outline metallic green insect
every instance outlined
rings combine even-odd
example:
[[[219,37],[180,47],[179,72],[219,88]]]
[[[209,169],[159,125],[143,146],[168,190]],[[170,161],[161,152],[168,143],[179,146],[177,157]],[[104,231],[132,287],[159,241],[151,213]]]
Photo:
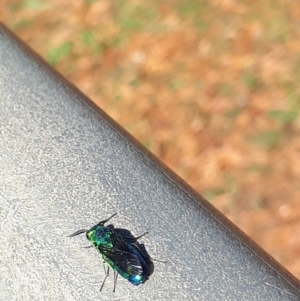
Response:
[[[138,243],[138,239],[147,234],[147,232],[140,236],[135,238],[128,230],[124,229],[116,228],[112,225],[104,226],[110,219],[116,215],[116,213],[109,218],[100,222],[88,230],[85,229],[79,230],[68,236],[71,237],[85,233],[88,240],[92,242],[92,244],[101,254],[103,259],[114,271],[114,287],[113,291],[115,292],[117,278],[119,274],[133,284],[138,285],[144,283],[154,271],[154,265],[143,244]],[[109,274],[109,266],[105,272],[106,274],[101,286],[100,291],[102,291],[105,281]]]

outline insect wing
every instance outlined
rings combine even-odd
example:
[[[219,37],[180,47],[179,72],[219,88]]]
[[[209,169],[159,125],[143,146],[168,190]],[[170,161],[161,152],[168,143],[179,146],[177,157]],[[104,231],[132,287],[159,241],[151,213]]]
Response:
[[[135,254],[131,252],[124,251],[117,249],[113,249],[110,253],[108,258],[113,262],[116,268],[124,278],[128,278],[129,277],[124,277],[123,273],[129,275],[127,276],[136,275],[142,275],[143,273],[143,268],[139,257]]]
[[[135,273],[131,273],[131,277],[127,278],[130,282],[136,285],[145,282],[154,271],[154,266],[150,256],[145,248],[144,244],[140,244],[134,236],[128,230],[124,229],[115,228],[115,233],[116,231],[117,236],[122,243],[120,244],[125,248],[126,252],[131,254],[137,262],[135,266],[139,266],[140,271]],[[132,260],[128,263],[132,266],[134,265],[134,260]]]
[[[112,239],[113,243],[113,248],[104,248],[101,246],[98,247],[99,252],[103,254],[105,259],[112,267],[112,268],[117,270],[124,278],[129,278],[124,274],[133,275],[141,275],[143,272],[143,268],[139,254],[134,247],[130,244],[126,242],[117,235],[113,235]]]

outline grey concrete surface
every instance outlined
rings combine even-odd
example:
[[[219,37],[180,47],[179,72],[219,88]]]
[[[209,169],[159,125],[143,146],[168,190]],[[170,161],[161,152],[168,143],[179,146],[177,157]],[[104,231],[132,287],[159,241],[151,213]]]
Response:
[[[7,30],[0,25],[0,231],[0,300],[173,300],[300,300],[299,282],[246,237],[242,233],[170,171],[161,164],[104,113],[93,106],[88,99],[34,55]],[[135,236],[149,230],[149,235],[141,239],[152,257],[162,260],[167,260],[167,264],[156,262],[154,273],[146,283],[136,287],[120,277],[117,284],[117,292],[113,293],[113,276],[109,277],[102,292],[98,292],[104,276],[101,257],[95,249],[83,249],[89,244],[84,235],[71,238],[66,237],[78,229],[87,228],[115,213],[119,214],[111,221],[115,226],[129,229]]]

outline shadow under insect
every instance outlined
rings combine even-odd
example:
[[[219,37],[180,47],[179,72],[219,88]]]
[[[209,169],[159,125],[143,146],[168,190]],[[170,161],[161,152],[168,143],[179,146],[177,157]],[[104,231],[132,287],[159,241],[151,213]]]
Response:
[[[85,229],[79,230],[68,236],[71,237],[85,233],[88,240],[91,241],[92,245],[100,252],[105,263],[109,265],[106,270],[104,265],[105,277],[102,283],[100,290],[101,291],[109,274],[109,266],[114,270],[114,288],[113,290],[115,293],[117,278],[119,274],[124,278],[134,285],[138,285],[147,281],[154,270],[154,265],[144,245],[138,242],[141,237],[148,233],[147,232],[137,237],[134,237],[129,230],[121,228],[116,228],[111,224],[107,226],[104,226],[110,219],[116,215],[116,213],[109,218],[100,222],[88,230]]]

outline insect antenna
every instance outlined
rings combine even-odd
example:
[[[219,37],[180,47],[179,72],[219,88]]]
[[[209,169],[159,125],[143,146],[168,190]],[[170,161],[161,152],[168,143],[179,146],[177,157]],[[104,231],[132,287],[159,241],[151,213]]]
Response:
[[[81,230],[79,230],[70,235],[67,236],[70,237],[71,237],[81,234],[85,233],[89,230],[83,229]]]
[[[114,286],[113,291],[114,293],[116,289],[117,277],[118,279],[118,274],[115,270],[114,273]]]
[[[103,262],[103,266],[105,273],[105,275],[104,279],[100,288],[100,292],[101,292],[104,286],[106,280],[109,275],[109,266],[107,267],[107,271],[105,267],[105,262]]]
[[[116,215],[118,214],[116,213],[115,213],[107,219],[98,223],[99,225],[103,225],[111,219]]]

